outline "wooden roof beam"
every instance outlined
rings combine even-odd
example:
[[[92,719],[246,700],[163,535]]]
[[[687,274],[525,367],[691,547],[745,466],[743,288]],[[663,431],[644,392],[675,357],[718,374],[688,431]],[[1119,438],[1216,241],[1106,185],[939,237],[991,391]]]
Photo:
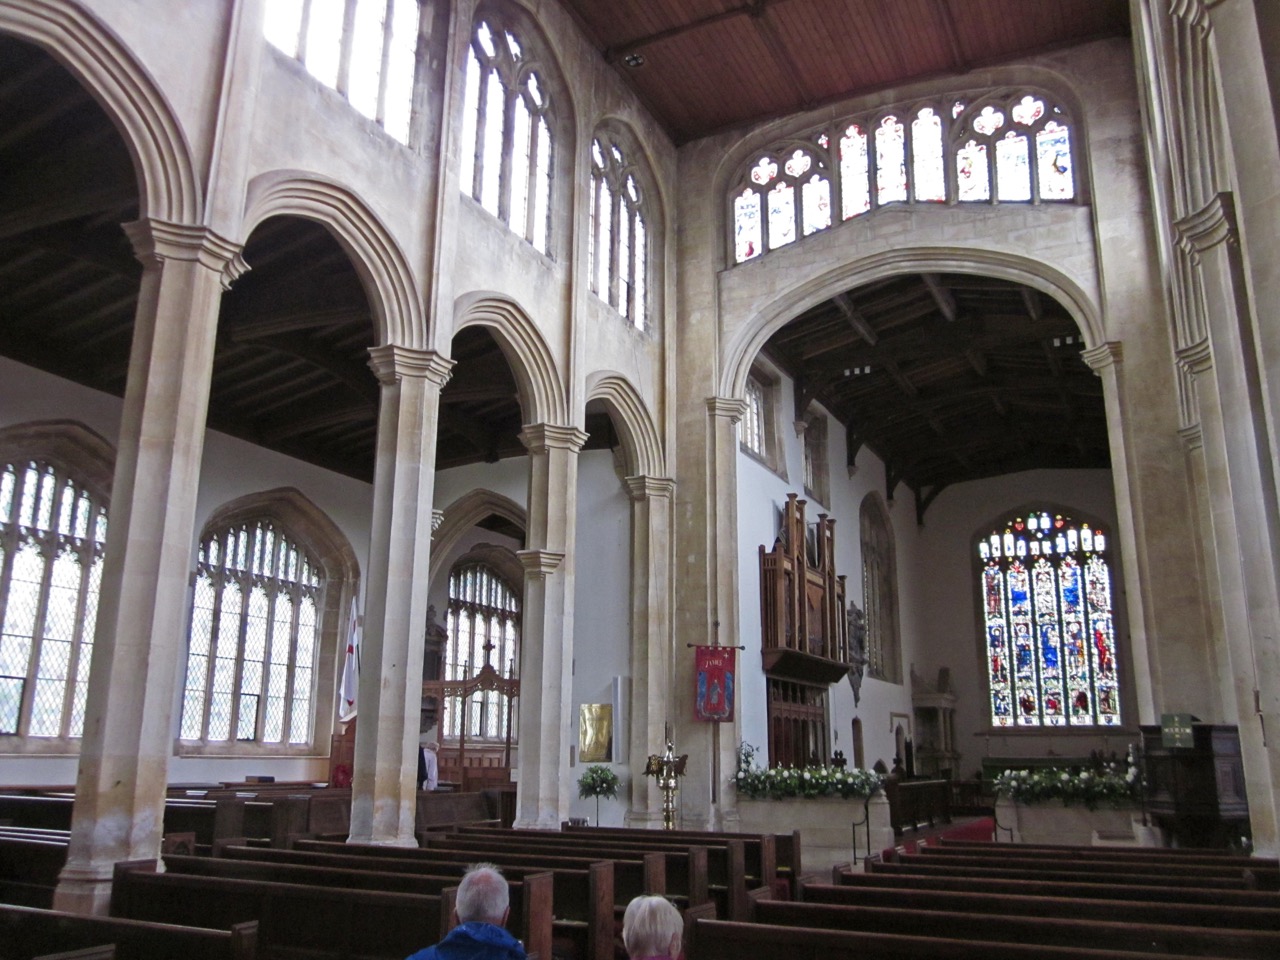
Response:
[[[937,274],[926,273],[921,275],[924,282],[935,302],[939,311],[948,322],[954,323],[958,317],[956,301],[952,292],[941,280]]]
[[[833,301],[844,316],[852,330],[870,346],[875,346],[880,338],[872,326],[854,305],[848,293],[841,293],[833,297]]]

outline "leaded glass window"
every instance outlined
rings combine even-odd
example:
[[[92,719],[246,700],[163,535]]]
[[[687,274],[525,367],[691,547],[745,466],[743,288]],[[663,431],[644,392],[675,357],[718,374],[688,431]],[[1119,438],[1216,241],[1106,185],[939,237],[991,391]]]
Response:
[[[324,576],[318,564],[290,534],[273,521],[263,519],[237,523],[205,535],[200,544],[193,584],[193,599],[180,731],[182,740],[283,746],[311,744]]]
[[[519,594],[490,566],[481,562],[465,562],[452,569],[449,582],[449,605],[446,626],[448,633],[444,662],[444,679],[458,681],[472,678],[487,664],[503,677],[516,677],[521,627],[521,604]],[[463,717],[465,711],[467,739],[506,739],[510,720],[508,700],[495,690],[480,689],[472,693],[465,710],[451,705],[444,717],[444,736],[458,739],[463,733]]]
[[[45,738],[74,738],[82,735],[107,526],[107,507],[72,475],[41,459],[15,459],[0,463],[0,734]]]
[[[611,136],[602,132],[591,142],[592,184],[589,210],[591,221],[588,245],[589,262],[588,274],[593,292],[612,306],[636,328],[645,329],[647,313],[647,290],[646,273],[649,261],[644,197],[637,172],[627,161],[623,147]]]
[[[902,676],[897,600],[896,557],[892,527],[884,504],[877,494],[869,494],[863,499],[860,509],[860,527],[863,573],[863,597],[867,667],[868,674],[873,678],[901,684]]]
[[[377,122],[400,143],[408,143],[421,5],[419,0],[273,0],[265,5],[264,33],[267,40],[286,54],[299,60],[317,80],[341,94],[363,115]]]
[[[976,203],[1070,201],[1076,199],[1071,124],[1064,108],[1043,94],[1024,91],[945,99],[843,120],[800,139],[789,138],[755,155],[728,194],[728,212],[732,219],[734,261],[738,264],[827,228],[832,223],[832,207],[838,205],[841,220],[850,220],[892,203]]]
[[[741,445],[760,458],[766,458],[768,454],[767,435],[766,430],[768,407],[767,387],[759,378],[753,376],[748,379],[746,390],[746,410],[739,424],[739,437]]]
[[[1115,726],[1120,725],[1120,697],[1108,537],[1100,527],[1044,510],[1017,515],[982,536],[976,546],[981,563],[980,594],[990,698],[990,714],[993,726],[1033,728]]]
[[[549,96],[530,51],[511,29],[504,26],[494,15],[478,21],[468,51],[465,72],[463,134],[460,170],[460,188],[543,254],[549,250],[550,206],[553,154]]]

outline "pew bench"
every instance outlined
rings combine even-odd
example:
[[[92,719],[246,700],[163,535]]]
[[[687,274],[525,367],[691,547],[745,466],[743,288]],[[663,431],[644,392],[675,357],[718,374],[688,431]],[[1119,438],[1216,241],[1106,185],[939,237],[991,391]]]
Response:
[[[99,950],[106,944],[113,945],[118,960],[150,960],[176,958],[183,960],[254,960],[257,956],[257,922],[236,923],[223,930],[219,930],[118,918],[93,916],[0,903],[0,954],[7,960],[33,960],[40,956],[89,949]]]
[[[1086,865],[1078,868],[1048,866],[1044,868],[1025,866],[1012,867],[999,865],[975,866],[930,862],[917,855],[908,855],[897,862],[869,862],[866,871],[871,874],[883,874],[951,876],[974,879],[1037,880],[1071,883],[1105,883],[1111,885],[1148,885],[1245,891],[1250,888],[1249,881],[1241,875],[1222,877],[1217,876],[1197,877],[1167,873],[1153,868],[1148,872],[1122,872],[1101,874]]]

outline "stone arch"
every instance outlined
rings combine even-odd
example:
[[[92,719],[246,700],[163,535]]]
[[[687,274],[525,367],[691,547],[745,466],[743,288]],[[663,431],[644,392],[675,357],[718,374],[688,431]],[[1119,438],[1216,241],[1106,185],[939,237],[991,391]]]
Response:
[[[524,508],[508,497],[486,489],[476,488],[462,495],[444,509],[444,518],[433,536],[429,573],[429,582],[435,582],[445,558],[449,555],[462,537],[477,524],[491,515],[496,515],[522,528],[527,528],[527,514]],[[522,575],[515,581],[518,585],[523,582]]]
[[[905,248],[880,254],[838,267],[783,293],[744,322],[726,344],[721,371],[720,396],[743,397],[751,365],[770,336],[803,311],[845,290],[891,276],[913,272],[945,272],[989,276],[1024,284],[1050,296],[1065,307],[1082,332],[1087,349],[1106,342],[1100,309],[1078,284],[1060,270],[1041,261],[993,250],[923,247]]]
[[[470,326],[483,326],[492,333],[512,370],[519,386],[521,411],[525,423],[541,423],[568,426],[568,405],[559,370],[549,346],[527,313],[513,301],[503,295],[484,291],[477,291],[458,298],[455,304],[455,334]]]
[[[391,233],[363,202],[342,185],[298,171],[283,170],[260,174],[250,183],[247,195],[244,227],[246,238],[260,222],[274,216],[296,216],[316,221],[327,227],[350,256],[364,286],[373,309],[379,345],[391,344],[424,350],[431,344],[422,302],[411,266]]]
[[[85,424],[71,420],[30,421],[0,429],[0,459],[41,459],[70,474],[103,504],[109,504],[116,452],[113,446],[103,437]]]
[[[0,7],[0,30],[39,45],[64,65],[99,103],[115,125],[133,159],[139,186],[140,216],[181,224],[195,224],[201,221],[203,201],[199,179],[187,140],[171,107],[148,73],[139,65],[122,43],[78,4],[63,0],[15,0]]]
[[[607,406],[618,428],[626,458],[627,475],[654,477],[666,476],[665,456],[654,420],[635,387],[622,375],[610,372],[600,372],[587,377],[587,401],[600,400]]]

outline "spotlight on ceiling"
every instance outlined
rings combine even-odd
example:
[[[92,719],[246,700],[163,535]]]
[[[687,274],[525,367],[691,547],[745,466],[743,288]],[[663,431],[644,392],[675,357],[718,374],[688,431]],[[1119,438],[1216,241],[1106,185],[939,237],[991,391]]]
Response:
[[[644,65],[646,61],[644,56],[639,53],[631,53],[624,56],[623,61],[629,68],[638,68]]]

